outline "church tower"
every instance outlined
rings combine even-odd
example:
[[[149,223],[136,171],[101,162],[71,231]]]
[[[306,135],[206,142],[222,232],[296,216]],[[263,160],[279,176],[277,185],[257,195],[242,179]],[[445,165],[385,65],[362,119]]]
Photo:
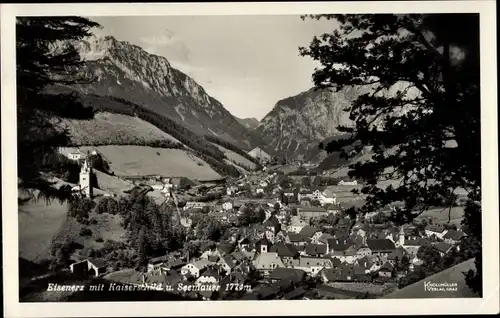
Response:
[[[398,239],[399,246],[403,246],[405,243],[405,234],[403,228],[403,226],[401,226],[399,234]]]
[[[85,197],[92,198],[93,194],[93,189],[91,183],[91,177],[92,169],[87,159],[86,158],[81,168],[80,174],[79,177],[79,183],[80,189]]]

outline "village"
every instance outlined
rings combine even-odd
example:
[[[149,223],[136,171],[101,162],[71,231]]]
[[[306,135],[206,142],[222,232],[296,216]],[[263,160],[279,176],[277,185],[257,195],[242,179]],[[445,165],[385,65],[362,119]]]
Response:
[[[197,184],[186,178],[154,176],[137,180],[133,183],[163,204],[170,201],[174,204],[179,224],[187,233],[187,240],[194,240],[197,236],[192,217],[201,213],[226,228],[228,235],[196,256],[180,251],[173,251],[149,259],[144,270],[121,269],[113,270],[109,264],[98,258],[88,258],[76,261],[69,266],[72,273],[103,277],[110,281],[127,286],[152,286],[156,289],[198,299],[321,299],[378,298],[397,288],[400,281],[423,265],[425,260],[418,258],[422,246],[428,246],[441,257],[460,251],[459,242],[465,235],[460,229],[432,222],[432,220],[397,226],[384,219],[384,214],[390,213],[394,207],[388,207],[387,211],[377,211],[352,219],[343,212],[349,206],[339,202],[331,187],[322,185],[314,179],[323,177],[292,178],[269,164],[270,157],[259,149],[250,153],[261,160],[263,169],[241,177]],[[81,161],[80,185],[73,190],[87,197],[93,197],[91,180],[92,166],[77,153],[67,155],[71,159]],[[333,188],[357,186],[357,182],[340,180]]]

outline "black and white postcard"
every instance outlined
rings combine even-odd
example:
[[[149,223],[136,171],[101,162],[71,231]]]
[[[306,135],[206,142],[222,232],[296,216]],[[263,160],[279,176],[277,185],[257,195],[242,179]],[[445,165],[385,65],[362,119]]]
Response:
[[[100,4],[2,5],[2,196],[5,316],[12,317],[203,315],[282,315],[495,313],[499,310],[497,123],[495,3],[491,1],[372,2],[274,3]]]

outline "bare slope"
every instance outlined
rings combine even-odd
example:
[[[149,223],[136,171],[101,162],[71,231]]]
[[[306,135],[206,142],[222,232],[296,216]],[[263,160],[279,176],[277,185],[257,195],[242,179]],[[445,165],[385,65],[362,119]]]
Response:
[[[387,295],[382,298],[393,299],[429,298],[474,298],[479,296],[470,290],[470,288],[466,285],[464,273],[472,269],[473,271],[475,268],[474,263],[474,259],[469,259],[469,260],[454,266],[441,272],[437,273],[411,285]],[[441,283],[456,284],[456,291],[426,291],[425,286],[426,282],[436,283],[437,284]]]
[[[226,157],[231,161],[244,168],[245,169],[250,168],[251,170],[256,169],[256,164],[247,159],[233,151],[232,151],[214,143],[214,145],[222,151],[223,151]]]
[[[133,145],[138,145],[156,141],[170,141],[176,143],[181,143],[178,140],[151,124],[139,118],[114,113],[104,112],[100,112],[95,115],[94,120],[63,120],[60,125],[68,129],[72,140],[75,144],[82,145],[124,144]]]
[[[52,239],[66,219],[67,211],[67,204],[62,204],[57,201],[53,201],[48,204],[44,200],[32,201],[19,206],[18,220],[19,238],[19,256],[30,261],[35,261],[49,248]]]
[[[217,173],[204,161],[185,150],[175,149],[165,149],[148,147],[132,146],[99,146],[95,148],[110,162],[110,169],[118,176],[133,176],[158,175],[176,177],[181,176],[198,180],[212,180],[222,177]],[[86,147],[82,147],[83,151],[86,151]]]

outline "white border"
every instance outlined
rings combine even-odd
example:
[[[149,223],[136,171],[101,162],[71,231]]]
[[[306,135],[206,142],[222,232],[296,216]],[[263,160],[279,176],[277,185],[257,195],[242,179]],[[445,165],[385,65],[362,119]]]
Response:
[[[1,5],[1,29],[2,163],[2,187],[4,303],[5,317],[30,317],[139,316],[252,315],[322,315],[345,314],[454,314],[499,313],[499,271],[498,236],[499,230],[497,134],[496,26],[496,9],[494,0],[481,1],[363,2],[276,3],[237,3],[105,4],[47,4]],[[129,303],[18,303],[18,247],[16,151],[15,72],[15,16],[68,15],[91,16],[217,15],[271,15],[321,13],[406,13],[410,12],[428,13],[443,12],[451,13],[468,12],[480,12],[481,42],[482,153],[483,201],[484,298],[480,299],[345,300],[281,301],[145,302]]]

